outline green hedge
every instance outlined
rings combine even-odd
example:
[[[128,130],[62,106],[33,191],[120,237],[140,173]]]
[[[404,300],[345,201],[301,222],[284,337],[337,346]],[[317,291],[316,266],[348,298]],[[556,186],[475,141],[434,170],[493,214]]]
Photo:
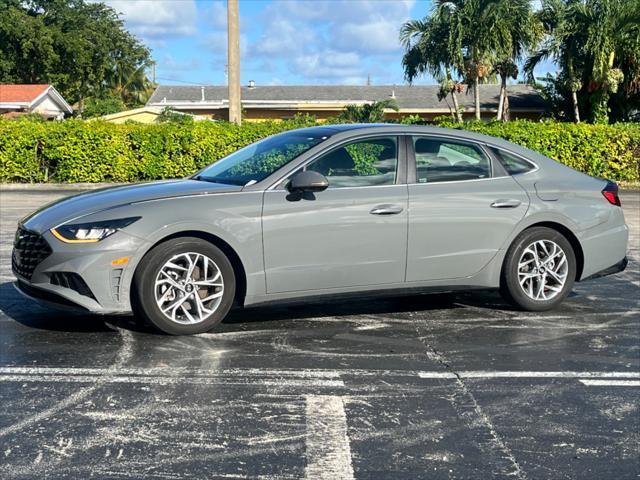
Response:
[[[41,122],[26,120],[0,120],[0,182],[125,182],[182,177],[260,138],[289,129],[313,125],[313,119],[301,118],[296,120],[255,123],[246,123],[240,127],[223,122],[197,122],[182,124],[170,123],[149,125],[137,124],[118,125],[101,122],[85,122],[78,120],[59,122]],[[467,123],[463,128],[501,137],[540,152],[588,174],[620,181],[640,181],[638,166],[640,155],[640,124],[594,125],[578,125],[565,123],[516,121],[507,123]]]

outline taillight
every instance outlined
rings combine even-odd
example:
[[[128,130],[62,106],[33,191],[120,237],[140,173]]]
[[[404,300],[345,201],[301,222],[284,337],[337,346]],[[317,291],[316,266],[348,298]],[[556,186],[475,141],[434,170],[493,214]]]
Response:
[[[606,186],[602,191],[603,195],[610,204],[617,206],[621,206],[620,199],[618,193],[618,185],[614,182],[608,181]]]

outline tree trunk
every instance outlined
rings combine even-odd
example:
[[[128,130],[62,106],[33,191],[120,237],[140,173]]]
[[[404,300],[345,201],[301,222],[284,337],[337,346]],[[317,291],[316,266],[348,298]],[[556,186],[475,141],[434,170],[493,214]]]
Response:
[[[454,89],[451,93],[453,103],[455,111],[455,119],[458,123],[462,123],[462,117],[459,106],[457,96],[455,91]]]
[[[510,119],[509,99],[505,86],[505,92],[503,108],[503,121],[509,121]]]
[[[501,86],[500,91],[498,108],[497,115],[497,120],[499,121],[504,120],[504,109],[506,93],[506,75],[501,75]]]
[[[481,120],[480,103],[479,81],[479,77],[476,75],[474,78],[474,90],[475,112],[475,117],[477,121]]]
[[[572,90],[571,95],[573,108],[574,112],[574,119],[576,123],[580,123],[580,117],[578,104],[577,93],[575,90]]]
[[[568,55],[567,61],[568,73],[570,84],[572,104],[574,112],[574,119],[576,123],[580,123],[580,117],[578,105],[577,92],[575,89],[576,81],[574,75],[573,63],[573,59],[571,55]]]

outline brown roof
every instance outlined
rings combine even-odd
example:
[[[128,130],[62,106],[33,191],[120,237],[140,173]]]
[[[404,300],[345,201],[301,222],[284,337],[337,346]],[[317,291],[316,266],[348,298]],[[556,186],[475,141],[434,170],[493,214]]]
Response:
[[[43,93],[49,88],[49,85],[37,85],[15,84],[0,84],[0,103],[21,102],[31,102]]]

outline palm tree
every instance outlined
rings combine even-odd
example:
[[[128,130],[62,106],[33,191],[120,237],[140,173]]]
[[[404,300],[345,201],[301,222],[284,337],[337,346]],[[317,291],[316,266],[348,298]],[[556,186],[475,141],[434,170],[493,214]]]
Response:
[[[128,106],[142,105],[146,102],[156,86],[149,79],[146,74],[146,70],[151,66],[152,62],[147,61],[139,65],[134,65],[128,62],[118,62],[116,61],[111,71],[107,73],[105,81],[105,89],[113,96],[120,99]]]
[[[498,19],[501,0],[436,0],[434,6],[434,15],[450,23],[450,37],[448,43],[452,59],[455,59],[454,66],[463,73],[467,83],[473,84],[475,115],[477,120],[481,120],[479,84],[485,82],[491,75],[494,52],[500,49],[499,38],[496,34],[496,23]]]
[[[451,95],[454,108],[452,114],[453,118],[458,122],[462,122],[462,116],[456,94],[463,90],[463,86],[453,79],[452,71],[455,71],[456,55],[451,55],[455,48],[449,43],[452,39],[451,23],[442,17],[433,16],[422,20],[412,20],[405,23],[400,30],[400,39],[405,49],[405,53],[402,62],[406,79],[410,84],[418,75],[429,73],[440,82],[439,101]]]
[[[541,9],[537,15],[543,26],[545,37],[541,47],[530,56],[525,64],[525,71],[530,80],[534,80],[534,68],[542,61],[551,58],[559,66],[564,78],[565,87],[570,91],[574,119],[576,123],[580,123],[580,116],[577,93],[582,87],[581,77],[584,68],[584,63],[581,51],[585,42],[585,33],[576,19],[576,8],[582,0],[543,0]]]
[[[640,34],[640,0],[588,0],[584,3],[578,3],[575,7],[576,22],[586,31],[586,41],[584,48],[590,65],[588,90],[591,94],[591,113],[593,122],[608,122],[609,100],[611,93],[616,93],[624,78],[619,59],[629,54],[635,55],[636,59],[640,58],[639,44]]]
[[[497,39],[498,50],[496,54],[497,60],[494,64],[494,72],[501,77],[501,86],[497,116],[497,120],[508,120],[508,110],[507,81],[508,77],[516,79],[518,75],[518,68],[517,63],[522,60],[524,53],[535,46],[540,40],[542,33],[542,26],[534,14],[529,0],[501,0],[495,20],[494,28]]]
[[[398,107],[394,99],[387,99],[389,100],[378,101],[361,105],[349,104],[351,105],[346,105],[344,111],[340,113],[336,119],[338,122],[345,123],[379,123],[385,121],[385,109],[390,109],[398,111]]]

